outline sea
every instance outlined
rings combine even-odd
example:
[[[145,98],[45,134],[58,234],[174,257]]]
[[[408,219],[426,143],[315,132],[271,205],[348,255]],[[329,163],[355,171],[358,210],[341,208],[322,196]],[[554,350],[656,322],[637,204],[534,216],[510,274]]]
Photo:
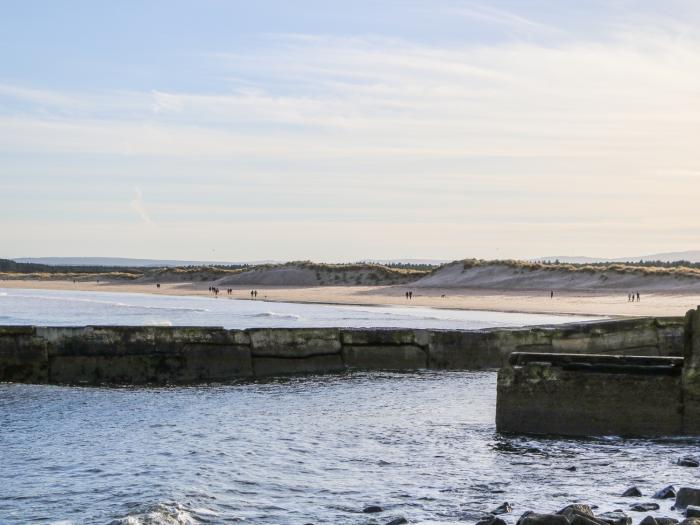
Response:
[[[656,501],[662,508],[647,514],[683,518],[670,508],[674,500],[651,500],[652,493],[666,486],[698,486],[700,469],[676,465],[677,458],[700,452],[699,439],[632,440],[619,438],[557,439],[499,435],[495,430],[496,376],[495,371],[419,371],[407,373],[381,372],[294,377],[182,387],[75,387],[0,383],[0,523],[73,525],[308,524],[384,525],[401,516],[414,524],[471,524],[506,501],[514,510],[501,516],[512,525],[524,511],[551,512],[575,502],[597,505],[597,513],[622,508],[638,523],[646,514],[629,510],[630,503]],[[2,324],[82,325],[87,324],[202,324],[239,328],[258,326],[403,326],[433,328],[480,328],[574,321],[580,318],[423,309],[302,305],[205,298],[102,293],[1,290],[0,313]],[[644,497],[623,498],[622,491],[636,485]],[[362,512],[369,506],[380,507],[380,513]]]
[[[596,319],[592,317],[542,314],[509,313],[400,306],[359,306],[274,302],[262,300],[234,299],[222,295],[218,297],[196,296],[173,296],[149,294],[77,291],[5,289],[0,288],[0,325],[78,326],[89,325],[122,325],[219,326],[230,329],[282,327],[385,327],[451,329],[470,329],[568,323]]]

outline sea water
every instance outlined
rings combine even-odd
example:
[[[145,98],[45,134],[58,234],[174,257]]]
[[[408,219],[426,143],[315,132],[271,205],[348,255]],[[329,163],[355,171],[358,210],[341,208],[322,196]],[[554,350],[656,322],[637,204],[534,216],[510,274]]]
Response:
[[[573,440],[538,439],[502,436],[495,432],[496,372],[422,372],[406,373],[357,373],[181,387],[80,388],[39,385],[0,384],[0,523],[152,525],[214,523],[283,524],[383,524],[400,515],[415,523],[472,523],[507,500],[515,510],[504,519],[511,524],[526,510],[550,512],[576,501],[600,506],[599,511],[628,508],[632,500],[619,496],[629,486],[638,485],[647,500],[653,492],[669,484],[697,486],[697,469],[676,466],[676,458],[699,451],[698,439],[628,440],[617,438]],[[100,324],[143,325],[214,325],[228,328],[330,326],[362,327],[475,328],[559,323],[587,319],[582,317],[477,312],[415,308],[318,305],[152,295],[0,289],[0,324],[75,325]],[[657,515],[681,516],[670,509],[673,500],[663,500]],[[380,505],[385,511],[372,515],[361,512],[368,505]]]
[[[629,511],[630,503],[650,500],[651,493],[667,485],[698,486],[698,469],[676,466],[677,457],[698,452],[700,440],[625,440],[617,438],[578,440],[537,439],[501,436],[495,432],[495,372],[423,372],[409,373],[361,373],[189,387],[157,388],[90,388],[0,384],[0,523],[145,524],[245,523],[250,524],[383,524],[400,515],[415,523],[472,523],[507,500],[515,511],[503,517],[511,524],[526,510],[553,511],[575,501],[599,506],[599,512],[620,508],[628,511],[636,523],[647,514]],[[670,508],[674,500],[657,500],[662,509],[650,514],[681,517]],[[632,484],[641,488],[644,498],[623,498],[619,495]],[[370,515],[361,512],[367,505],[380,505],[385,512]]]
[[[230,299],[226,297],[178,296],[104,292],[4,289],[0,288],[0,325],[80,326],[85,325],[156,325],[221,326],[225,328],[282,327],[379,327],[453,329],[471,329],[564,323],[595,319],[594,317],[540,314],[529,314],[441,309],[417,307],[355,306],[293,303]]]

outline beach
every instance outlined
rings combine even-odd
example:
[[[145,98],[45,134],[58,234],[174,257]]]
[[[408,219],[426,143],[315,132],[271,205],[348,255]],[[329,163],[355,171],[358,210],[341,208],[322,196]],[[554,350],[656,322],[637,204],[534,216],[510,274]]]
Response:
[[[640,301],[629,302],[625,291],[557,291],[552,299],[549,290],[493,290],[458,288],[412,288],[408,286],[333,286],[299,287],[257,286],[257,301],[360,305],[392,305],[489,311],[629,317],[656,316],[682,316],[688,310],[700,304],[700,292],[686,293],[656,291],[652,293],[641,293]],[[179,283],[148,284],[113,282],[84,282],[37,280],[0,280],[0,288],[119,292],[124,293],[143,293],[182,296],[211,296],[207,284]],[[218,295],[221,300],[234,299],[251,300],[250,292],[253,286],[233,286],[230,296],[223,287]],[[404,296],[407,290],[413,290],[413,297],[410,301]]]

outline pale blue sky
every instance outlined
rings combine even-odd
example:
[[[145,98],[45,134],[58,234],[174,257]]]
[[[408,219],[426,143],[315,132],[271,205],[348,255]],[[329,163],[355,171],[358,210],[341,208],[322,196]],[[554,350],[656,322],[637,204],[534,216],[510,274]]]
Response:
[[[700,190],[700,5],[696,0],[661,1],[319,1],[0,1],[0,256],[111,256],[221,260],[308,259],[335,261],[382,258],[532,257],[553,254],[612,256],[700,248],[696,225]]]

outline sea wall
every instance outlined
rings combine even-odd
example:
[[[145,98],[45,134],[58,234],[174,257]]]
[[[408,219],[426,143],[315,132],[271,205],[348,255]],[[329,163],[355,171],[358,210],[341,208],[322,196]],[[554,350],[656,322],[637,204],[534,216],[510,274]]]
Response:
[[[497,400],[496,423],[498,432],[574,436],[604,435],[647,436],[681,435],[686,433],[684,419],[682,385],[683,357],[640,357],[601,355],[544,354],[528,354],[512,353],[508,365],[499,370]]]
[[[641,356],[541,353],[512,353],[498,375],[496,420],[497,430],[505,433],[551,434],[572,436],[619,435],[639,437],[675,435],[700,435],[700,306],[685,315],[682,341],[683,357],[661,356]]]
[[[63,384],[188,384],[303,373],[332,373],[350,370],[483,369],[502,367],[512,352],[529,352],[658,356],[683,356],[685,321],[681,318],[646,318],[524,328],[462,331],[397,329],[288,329],[284,328],[268,329],[229,330],[213,327],[135,327],[113,326],[61,327],[0,326],[0,381]]]

